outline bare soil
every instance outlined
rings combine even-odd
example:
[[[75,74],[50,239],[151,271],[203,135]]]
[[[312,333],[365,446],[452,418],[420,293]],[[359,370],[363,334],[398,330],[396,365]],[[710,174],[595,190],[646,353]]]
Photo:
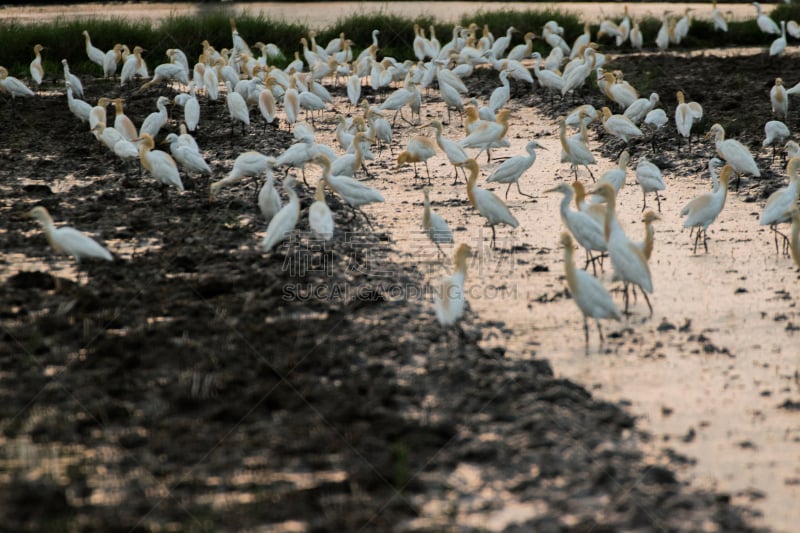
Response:
[[[133,531],[176,530],[445,531],[475,528],[460,522],[456,511],[477,494],[498,520],[481,528],[514,531],[753,531],[747,510],[730,505],[729,495],[694,491],[678,482],[672,468],[686,458],[657,463],[642,454],[638,443],[648,439],[625,408],[598,400],[581,386],[555,377],[546,359],[508,360],[501,348],[486,350],[478,343],[488,326],[468,311],[461,334],[441,328],[424,302],[393,297],[392,286],[426,286],[421,272],[387,261],[390,243],[382,227],[372,231],[331,196],[328,200],[336,215],[337,235],[327,250],[310,250],[300,239],[267,255],[257,247],[264,228],[256,207],[254,186],[245,182],[216,202],[208,202],[208,178],[185,179],[188,191],[163,201],[152,179],[132,166],[117,165],[68,110],[62,84],[51,84],[53,91],[26,102],[0,103],[0,208],[5,223],[0,235],[5,282],[0,287],[0,443],[0,522],[6,530]],[[671,117],[678,88],[746,144],[760,144],[775,71],[791,81],[800,78],[800,66],[789,57],[768,60],[764,54],[750,57],[620,56],[612,65],[641,77],[632,84],[658,91]],[[248,149],[276,155],[292,142],[285,126],[255,124],[246,134],[231,134],[224,103],[203,103],[201,127],[196,136],[218,179],[227,174],[235,157]],[[56,220],[90,231],[116,252],[113,264],[86,264],[79,284],[54,256],[39,228],[23,215],[35,204],[47,207]],[[514,97],[553,116],[568,111],[572,104],[519,86]],[[153,111],[156,95],[172,93],[162,86],[139,94],[123,91],[128,115],[141,118]],[[762,198],[781,183],[782,176],[768,171],[763,179],[742,181],[742,197]],[[84,77],[88,101],[120,94],[119,84]],[[307,298],[287,297],[287,288],[324,286],[348,289]],[[706,160],[687,150],[671,172],[695,172]],[[485,98],[497,83],[478,73],[469,83],[474,95]],[[314,192],[299,182],[302,211],[298,230],[307,230],[307,210]],[[745,84],[763,87],[764,99],[742,101],[738,88]],[[290,269],[298,253],[330,268]],[[603,105],[595,88],[586,88],[581,100]],[[674,143],[674,125],[668,125],[659,142]],[[526,504],[537,512],[519,511],[511,502]],[[326,113],[324,127],[333,128],[334,113]],[[608,156],[622,148],[608,143]],[[376,179],[392,179],[385,170]]]

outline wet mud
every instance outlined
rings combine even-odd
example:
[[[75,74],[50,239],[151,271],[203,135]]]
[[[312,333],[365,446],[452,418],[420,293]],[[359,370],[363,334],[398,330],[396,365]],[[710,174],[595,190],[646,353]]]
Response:
[[[675,474],[689,459],[679,454],[655,457],[642,450],[652,437],[638,426],[633,412],[553,373],[548,354],[531,349],[528,357],[508,357],[501,341],[504,327],[468,310],[460,330],[440,328],[433,315],[428,277],[420,266],[394,260],[397,252],[385,212],[373,231],[334,196],[327,196],[338,225],[332,244],[309,247],[307,213],[314,191],[297,179],[302,211],[296,237],[270,254],[258,248],[265,226],[255,204],[256,185],[246,180],[208,201],[208,178],[188,178],[186,193],[169,192],[166,202],[152,179],[135,165],[117,164],[68,110],[61,84],[32,101],[1,104],[0,150],[1,271],[0,414],[0,520],[12,530],[130,531],[173,530],[375,531],[522,530],[547,531],[754,531],[752,511],[731,503],[731,494],[687,486]],[[667,58],[622,57],[613,63],[629,73],[632,63],[671,75],[651,81],[671,110],[677,88],[704,105],[706,117],[725,118],[734,125],[746,115],[768,117],[769,101],[742,102],[728,83],[760,83],[767,94],[776,68],[791,80],[797,69],[789,58]],[[292,142],[284,122],[280,128],[255,121],[246,134],[232,133],[223,101],[203,104],[201,125],[196,137],[218,180],[229,172],[236,155],[250,149],[276,156]],[[24,215],[34,205],[46,206],[56,220],[90,232],[113,251],[114,263],[83,265],[79,276],[69,260],[54,255],[40,229]],[[551,118],[572,106],[518,85],[514,99],[523,125],[527,106]],[[152,111],[157,94],[173,94],[163,87],[136,94],[125,91],[127,115],[142,118]],[[741,184],[740,195],[761,199],[783,183],[777,170]],[[402,179],[385,150],[369,168],[376,176],[369,184]],[[117,84],[86,78],[87,100],[120,94]],[[479,99],[497,85],[489,73],[476,75],[469,84]],[[688,151],[672,170],[705,165],[705,158]],[[725,351],[706,336],[693,338],[700,350]],[[568,297],[560,286],[540,290],[545,301]],[[331,134],[336,120],[330,111],[317,124]],[[751,144],[760,143],[751,127],[739,130]],[[395,154],[406,142],[400,127],[395,132]],[[600,151],[614,157],[620,147],[608,142]],[[335,108],[348,113],[340,86]],[[662,143],[674,137],[674,126],[668,125]],[[177,130],[174,109],[168,131]],[[600,98],[587,86],[585,98]]]

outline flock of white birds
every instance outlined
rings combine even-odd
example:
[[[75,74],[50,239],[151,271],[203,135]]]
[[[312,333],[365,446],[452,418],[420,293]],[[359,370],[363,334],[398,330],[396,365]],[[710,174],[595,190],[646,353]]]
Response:
[[[605,59],[588,28],[570,46],[556,20],[545,23],[540,35],[524,33],[524,45],[510,46],[515,27],[496,39],[485,26],[455,27],[451,39],[441,45],[433,30],[416,27],[413,46],[417,61],[398,61],[388,56],[378,60],[379,31],[372,31],[372,42],[354,57],[353,43],[342,35],[323,46],[316,42],[314,33],[300,39],[302,49],[285,69],[269,64],[282,53],[275,45],[259,42],[249,47],[232,22],[232,47],[218,51],[206,40],[194,66],[180,49],[167,50],[168,61],[149,71],[141,47],[116,44],[106,52],[94,46],[87,31],[82,32],[88,57],[102,69],[104,78],[117,78],[123,86],[140,84],[136,91],[164,83],[180,91],[172,100],[160,95],[154,103],[155,111],[139,122],[125,114],[123,99],[100,98],[95,106],[85,101],[82,82],[62,60],[67,107],[109,151],[124,160],[136,160],[161,186],[165,198],[170,187],[184,191],[181,174],[212,174],[192,134],[202,121],[199,99],[224,100],[232,128],[246,131],[258,115],[268,123],[282,120],[291,128],[296,142],[275,158],[252,150],[238,155],[228,176],[210,184],[210,197],[245,178],[265,179],[257,203],[268,224],[261,246],[267,253],[281,243],[297,225],[301,210],[293,177],[282,181],[288,202],[282,203],[272,170],[282,167],[302,169],[310,163],[323,169],[308,216],[310,229],[322,239],[331,240],[335,231],[333,215],[325,200],[328,189],[371,222],[361,207],[385,200],[380,193],[357,178],[377,146],[391,148],[398,119],[431,128],[435,136],[409,135],[396,159],[396,167],[424,165],[430,182],[427,160],[441,151],[453,166],[456,180],[465,176],[469,202],[492,230],[492,247],[497,224],[517,227],[519,222],[501,198],[478,185],[480,154],[491,160],[493,149],[509,146],[511,83],[538,84],[551,96],[575,93],[594,81],[609,103],[599,109],[585,103],[558,119],[563,160],[575,171],[575,184],[563,183],[549,191],[563,194],[560,213],[568,232],[562,234],[568,287],[583,314],[587,346],[589,317],[619,319],[622,315],[600,280],[573,264],[573,240],[586,250],[587,265],[608,255],[615,279],[624,282],[626,313],[629,286],[646,296],[654,290],[647,259],[653,249],[652,210],[645,215],[648,237],[640,244],[629,239],[615,215],[616,194],[625,182],[631,143],[659,130],[670,120],[656,92],[644,99],[619,71],[604,71]],[[775,119],[766,124],[764,146],[785,147],[791,159],[787,167],[790,183],[771,195],[759,222],[775,229],[781,222],[793,222],[787,248],[800,268],[798,196],[800,192],[800,151],[785,126],[790,95],[800,91],[800,85],[787,89],[779,77],[769,94]],[[746,146],[734,139],[727,139],[721,124],[714,124],[705,136],[714,139],[717,155],[708,165],[715,187],[692,200],[681,211],[686,227],[696,229],[695,252],[701,239],[708,252],[706,231],[723,209],[732,176],[761,176],[754,158]],[[43,206],[28,213],[40,223],[53,249],[74,258],[112,260],[112,254],[87,235],[69,227],[57,227]],[[445,327],[455,324],[463,314],[465,280],[470,247],[461,244],[454,251],[455,273],[444,279],[435,297],[436,317]],[[616,167],[601,175],[588,193],[577,179],[579,169],[597,163],[589,145],[588,126],[597,121],[607,134],[625,144]],[[351,120],[340,115],[335,137],[340,149],[316,141],[315,116],[330,109],[333,99],[326,85],[343,82],[351,109],[359,110]],[[458,139],[445,138],[441,121],[419,124],[425,93],[434,89],[448,111],[463,116],[464,136]],[[496,167],[487,181],[516,187],[521,195],[520,177],[534,165],[539,142],[529,141],[525,154],[509,158]],[[627,15],[619,23],[603,20],[597,35],[641,49],[644,45],[639,25]],[[659,191],[666,187],[659,167],[641,156],[634,171],[643,195],[643,212],[650,192],[661,210]],[[677,92],[678,105],[671,114],[681,138],[690,143],[694,125],[703,115],[703,108]],[[478,68],[495,69],[499,82],[484,106],[470,96],[463,80]],[[792,21],[775,24],[755,2],[758,26],[765,32],[780,35],[769,48],[770,56],[783,52],[787,33],[798,39],[800,27]],[[666,13],[655,43],[662,50],[686,37],[691,21],[689,9],[680,18]],[[423,220],[424,231],[437,246],[455,240],[445,220],[431,210],[426,187]],[[27,85],[0,66],[0,88],[13,98],[37,96]],[[155,147],[168,123],[168,104],[182,107],[180,131],[164,135],[170,154]],[[43,84],[42,46],[36,44],[30,68],[32,86]],[[364,83],[386,98],[375,105],[360,96]],[[542,38],[552,49],[546,57],[532,50],[534,38]],[[727,26],[715,4],[711,15],[716,29],[727,32]]]

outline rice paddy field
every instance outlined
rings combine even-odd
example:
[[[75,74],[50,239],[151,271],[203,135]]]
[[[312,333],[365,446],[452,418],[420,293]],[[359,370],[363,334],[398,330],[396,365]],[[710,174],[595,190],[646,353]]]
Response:
[[[788,89],[800,80],[797,41],[789,36],[785,50],[770,57],[771,37],[758,30],[753,5],[720,4],[730,23],[727,34],[712,29],[709,4],[698,4],[686,42],[661,50],[655,46],[663,5],[630,4],[646,36],[642,51],[597,34],[602,19],[622,20],[622,5],[601,5],[597,14],[562,5],[450,13],[347,12],[343,5],[296,4],[308,19],[246,12],[241,5],[188,16],[171,9],[165,18],[137,3],[141,16],[87,17],[80,9],[33,21],[9,12],[0,24],[0,63],[36,93],[27,99],[1,95],[0,242],[0,519],[13,531],[794,531],[800,487],[800,350],[796,339],[798,268],[759,219],[771,194],[790,183],[785,150],[763,146],[766,122],[776,119],[769,94],[779,76]],[[639,293],[619,321],[603,320],[603,342],[592,322],[585,342],[582,316],[565,278],[560,194],[547,191],[577,180],[591,191],[627,146],[597,120],[587,127],[587,145],[597,162],[574,169],[564,161],[557,119],[583,104],[623,112],[598,86],[594,71],[582,87],[564,97],[537,82],[511,81],[506,145],[478,155],[478,186],[495,192],[519,222],[518,227],[496,226],[496,241],[470,199],[463,175],[440,149],[423,164],[399,166],[398,157],[414,134],[434,138],[433,121],[440,121],[445,139],[464,139],[466,116],[448,108],[438,83],[420,87],[420,115],[384,110],[393,134],[354,175],[385,198],[354,212],[337,192],[326,193],[336,229],[328,242],[312,232],[308,217],[323,170],[319,163],[274,170],[277,189],[294,175],[299,217],[290,237],[268,252],[260,246],[268,225],[257,203],[266,172],[208,194],[247,150],[278,158],[297,142],[296,133],[308,122],[316,142],[341,153],[339,122],[363,115],[363,107],[350,105],[343,79],[320,77],[333,101],[291,124],[280,96],[272,123],[251,105],[249,126],[233,125],[222,84],[217,101],[198,91],[200,122],[193,135],[211,173],[179,171],[184,190],[160,190],[152,170],[114,156],[68,108],[62,60],[66,58],[92,107],[102,97],[123,99],[125,112],[138,127],[166,95],[168,120],[156,135],[155,150],[186,119],[175,97],[188,91],[184,83],[110,80],[85,54],[84,28],[102,51],[119,42],[142,46],[151,74],[170,48],[181,48],[194,65],[206,40],[218,50],[233,47],[231,17],[245,42],[274,42],[284,52],[269,63],[285,70],[311,29],[321,45],[345,31],[357,56],[379,28],[377,57],[414,62],[414,22],[448,42],[454,25],[488,24],[496,39],[514,24],[511,48],[556,19],[570,46],[588,21],[606,72],[617,72],[645,98],[655,91],[669,121],[627,144],[630,162],[616,201],[618,221],[633,242],[644,238],[643,212],[655,210],[651,310]],[[707,164],[717,151],[707,133],[716,122],[751,152],[761,174],[731,181],[723,209],[708,230],[707,250],[683,226],[682,207],[712,187]],[[110,250],[114,260],[76,262],[55,252],[29,211],[45,206],[59,227],[73,225]],[[434,310],[434,291],[452,267],[452,253],[462,242],[472,249],[466,264],[465,311],[456,328],[441,326]],[[485,105],[502,82],[491,64],[476,64],[464,81],[463,104]],[[539,143],[534,164],[513,187],[486,179],[533,140]],[[455,241],[438,249],[422,231],[423,189],[429,184],[432,209],[447,220]],[[703,108],[689,144],[676,131],[677,91]],[[647,159],[663,173],[664,190],[643,194],[635,169]],[[610,259],[595,274],[621,310],[625,303]],[[380,107],[404,82],[374,90],[365,78],[360,98]],[[36,87],[28,70],[34,44],[43,43],[44,82]],[[764,6],[775,20],[797,20],[793,6]],[[785,121],[792,134],[798,123],[791,95]],[[536,38],[532,49],[547,57],[552,45]],[[536,80],[533,58],[522,62]],[[108,106],[106,124],[113,127],[114,107]],[[685,9],[671,5],[677,21]],[[579,269],[585,252],[574,250]]]

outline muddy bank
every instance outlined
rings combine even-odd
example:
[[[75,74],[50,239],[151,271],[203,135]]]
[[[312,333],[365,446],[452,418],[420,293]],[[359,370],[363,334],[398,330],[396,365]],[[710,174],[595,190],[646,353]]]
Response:
[[[188,191],[163,202],[150,177],[139,177],[136,167],[117,166],[69,112],[59,86],[57,92],[20,105],[15,116],[6,101],[0,111],[16,127],[0,130],[0,185],[4,282],[0,288],[3,457],[0,513],[9,530],[238,530],[261,527],[276,530],[352,531],[483,529],[552,531],[683,530],[750,531],[746,512],[730,504],[728,495],[693,491],[678,483],[672,470],[687,459],[677,456],[657,462],[642,455],[639,445],[649,437],[637,430],[631,412],[594,398],[585,388],[556,377],[545,359],[509,360],[501,347],[485,350],[483,341],[497,328],[468,312],[462,337],[436,325],[421,270],[387,260],[391,245],[381,227],[372,232],[330,196],[337,223],[336,241],[325,250],[308,247],[306,214],[313,195],[299,184],[302,209],[298,238],[272,254],[262,254],[257,246],[265,228],[254,205],[254,186],[245,182],[208,203],[206,179],[187,180]],[[257,124],[245,135],[231,135],[224,104],[205,105],[198,139],[218,179],[228,172],[236,155],[250,148],[276,155],[291,142],[287,131]],[[39,228],[21,216],[33,205],[46,205],[56,219],[93,232],[116,253],[113,265],[89,265],[80,285],[68,261],[53,257]],[[128,115],[146,117],[160,91],[125,96]],[[117,85],[87,80],[88,100],[119,94]],[[405,135],[395,135],[396,148],[405,144]],[[524,104],[542,96],[521,94]],[[333,114],[325,114],[326,127],[332,130]]]

